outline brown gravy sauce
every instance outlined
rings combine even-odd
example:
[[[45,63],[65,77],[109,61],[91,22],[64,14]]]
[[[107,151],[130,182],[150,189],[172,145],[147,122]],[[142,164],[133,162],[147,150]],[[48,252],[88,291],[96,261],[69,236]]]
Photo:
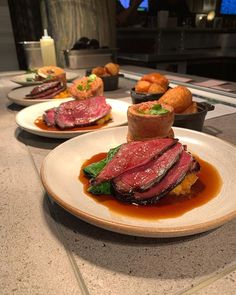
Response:
[[[108,122],[103,124],[87,126],[83,127],[76,127],[64,129],[61,129],[57,127],[50,127],[45,124],[41,116],[34,121],[34,124],[39,128],[43,130],[50,131],[69,131],[90,130],[94,130],[99,129],[107,125],[108,123]]]
[[[83,167],[105,158],[107,154],[105,153],[100,153],[93,156],[89,159],[85,161],[81,168],[79,179],[84,184],[84,193],[89,197],[91,197],[99,203],[107,207],[112,211],[124,215],[144,219],[157,219],[172,218],[180,216],[187,212],[208,202],[215,197],[216,197],[220,190],[222,185],[222,180],[216,168],[209,163],[195,156],[201,166],[199,177],[196,183],[192,186],[192,190],[191,194],[179,196],[168,195],[159,200],[157,204],[145,206],[139,206],[123,203],[117,200],[113,196],[103,195],[97,196],[87,192],[87,188],[89,187],[89,181],[82,171]]]

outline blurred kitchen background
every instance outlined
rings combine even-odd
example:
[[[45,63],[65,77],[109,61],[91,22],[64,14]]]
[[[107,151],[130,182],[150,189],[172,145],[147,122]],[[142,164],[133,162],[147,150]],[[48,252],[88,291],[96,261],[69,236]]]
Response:
[[[25,55],[25,49],[21,42],[26,41],[39,41],[43,33],[43,29],[47,28],[49,35],[54,39],[56,48],[58,65],[62,67],[68,67],[73,69],[90,67],[86,62],[103,63],[110,58],[120,64],[130,64],[170,71],[232,81],[236,81],[235,69],[236,61],[236,0],[145,0],[136,7],[134,13],[125,21],[119,21],[119,15],[129,8],[129,0],[118,1],[112,0],[69,0],[65,1],[55,0],[0,0],[0,71],[27,69],[27,61]]]

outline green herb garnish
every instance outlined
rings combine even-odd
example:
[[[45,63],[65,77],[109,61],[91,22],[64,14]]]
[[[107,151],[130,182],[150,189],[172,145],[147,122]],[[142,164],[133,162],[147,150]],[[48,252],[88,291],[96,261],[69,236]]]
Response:
[[[106,158],[98,162],[94,163],[91,164],[84,168],[83,171],[87,176],[91,178],[95,178],[105,166],[114,156],[118,151],[120,147],[120,146],[115,147],[117,148],[110,149],[108,153]],[[111,194],[111,183],[109,182],[105,182],[98,185],[92,185],[88,188],[88,192],[89,192],[96,195],[107,194]]]
[[[49,80],[53,79],[54,77],[54,76],[50,74],[48,75],[47,75],[46,79]]]
[[[83,91],[84,90],[82,85],[80,83],[77,87],[78,90]]]
[[[166,109],[161,106],[161,104],[156,104],[152,106],[152,108],[146,110],[142,110],[138,109],[138,112],[145,115],[145,114],[150,115],[163,115],[169,112],[170,111]]]
[[[91,87],[91,86],[88,82],[85,87],[85,90],[89,90]]]
[[[109,182],[106,182],[102,183],[98,185],[91,186],[88,188],[88,192],[89,192],[96,195],[100,195],[103,194],[101,195],[107,194],[107,195],[111,194],[111,183]]]
[[[118,146],[114,148],[109,150],[109,151],[106,158],[98,162],[93,163],[89,165],[84,168],[83,167],[83,171],[88,177],[92,178],[95,178],[105,166],[113,157],[118,151],[120,147],[121,146]]]
[[[165,114],[169,112],[170,111],[166,109],[161,106],[161,104],[156,104],[155,106],[154,104],[150,110],[150,114],[153,115],[161,115]]]
[[[80,84],[77,86],[77,89],[81,91],[87,90],[85,91],[87,91],[91,89],[91,84],[89,84],[96,80],[97,76],[95,74],[91,74],[88,78],[86,85],[84,86]]]
[[[30,74],[33,73],[37,74],[37,71],[39,70],[35,69],[28,69],[26,72],[26,74]]]
[[[95,81],[97,77],[95,74],[92,74],[88,77],[88,81],[91,82]]]

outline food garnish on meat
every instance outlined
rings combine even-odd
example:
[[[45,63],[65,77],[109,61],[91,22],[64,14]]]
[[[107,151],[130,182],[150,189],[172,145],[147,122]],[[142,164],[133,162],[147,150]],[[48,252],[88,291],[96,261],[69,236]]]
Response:
[[[185,194],[190,192],[192,185],[196,182],[200,168],[199,164],[196,160],[177,139],[164,138],[166,139],[160,139],[132,142],[123,144],[109,152],[107,158],[99,162],[91,164],[83,169],[84,173],[90,178],[90,186],[88,191],[94,194],[112,194],[115,198],[128,203],[132,203],[140,205],[144,205],[156,203],[159,199],[170,193],[177,195]]]
[[[93,97],[86,100],[77,101],[79,100],[73,100],[62,103],[57,107],[52,109],[46,110],[43,115],[43,119],[45,123],[49,126],[60,127],[58,128],[63,129],[77,127],[89,126],[91,125],[102,124],[107,121],[111,120],[111,106],[106,103],[106,99],[102,95],[97,97]]]

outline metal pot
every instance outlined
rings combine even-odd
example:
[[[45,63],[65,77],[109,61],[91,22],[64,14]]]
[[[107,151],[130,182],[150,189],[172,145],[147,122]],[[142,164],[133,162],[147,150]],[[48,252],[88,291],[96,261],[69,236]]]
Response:
[[[186,128],[198,131],[202,131],[206,115],[208,111],[210,111],[214,110],[215,106],[205,102],[200,102],[202,103],[197,102],[198,113],[188,114],[175,114],[175,118],[173,126],[178,127]]]
[[[72,50],[66,49],[68,50],[63,50],[65,61],[66,67],[70,69],[86,69],[95,67],[100,66],[104,66],[105,64],[110,62],[115,59],[116,50],[114,49],[101,48],[97,49],[88,49]]]
[[[39,41],[22,41],[24,42],[19,42],[23,47],[27,65],[27,68],[30,70],[36,69],[43,66],[43,62],[42,57],[40,43]]]

